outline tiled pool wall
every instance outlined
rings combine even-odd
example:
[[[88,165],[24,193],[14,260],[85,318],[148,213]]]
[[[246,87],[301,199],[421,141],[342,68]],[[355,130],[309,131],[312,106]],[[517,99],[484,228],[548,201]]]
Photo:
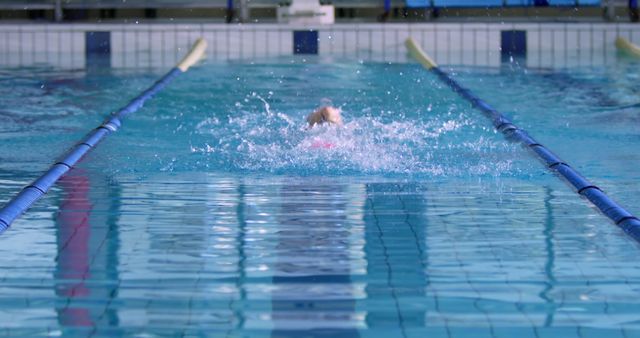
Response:
[[[237,60],[258,61],[276,57],[285,57],[300,53],[316,53],[324,57],[389,62],[406,62],[407,58],[403,42],[409,36],[413,37],[442,65],[497,66],[513,52],[525,59],[528,67],[598,66],[617,62],[614,40],[618,35],[640,44],[640,25],[613,23],[444,23],[429,24],[413,23],[409,24],[339,24],[328,26],[298,27],[274,24],[229,25],[219,24],[12,24],[0,25],[0,66],[29,66],[37,64],[47,64],[63,68],[84,68],[93,58],[91,51],[106,55],[111,66],[117,68],[146,67],[169,67],[175,64],[196,38],[202,36],[209,42],[207,57],[210,62]]]

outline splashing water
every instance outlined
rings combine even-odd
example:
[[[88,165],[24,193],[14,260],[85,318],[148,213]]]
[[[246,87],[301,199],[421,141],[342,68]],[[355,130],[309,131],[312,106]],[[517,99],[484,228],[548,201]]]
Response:
[[[347,112],[344,117],[346,123],[342,126],[324,125],[308,128],[298,112],[287,113],[273,110],[268,101],[257,93],[252,93],[245,102],[259,100],[264,108],[260,111],[243,110],[244,105],[238,103],[239,113],[225,118],[209,117],[197,124],[196,132],[210,140],[201,145],[192,145],[191,152],[224,161],[234,169],[280,173],[339,175],[353,173],[459,175],[471,172],[478,174],[495,174],[511,168],[512,159],[508,157],[501,160],[492,159],[491,152],[513,151],[513,146],[501,140],[490,140],[482,136],[463,142],[447,139],[452,138],[456,139],[476,128],[472,121],[463,114],[456,115],[450,112],[444,119],[440,115],[428,120],[406,118],[400,114],[392,122],[382,118]]]

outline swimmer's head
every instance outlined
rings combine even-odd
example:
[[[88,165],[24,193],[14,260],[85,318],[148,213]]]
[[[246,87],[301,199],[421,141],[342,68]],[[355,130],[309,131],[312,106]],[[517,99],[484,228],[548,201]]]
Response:
[[[341,110],[337,108],[330,106],[324,106],[319,108],[307,117],[307,121],[310,127],[312,127],[317,124],[330,123],[328,124],[342,125]]]

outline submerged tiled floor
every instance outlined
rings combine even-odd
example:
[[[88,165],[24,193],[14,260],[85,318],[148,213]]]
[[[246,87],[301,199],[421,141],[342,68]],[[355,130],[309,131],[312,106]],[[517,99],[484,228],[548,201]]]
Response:
[[[2,237],[0,288],[1,336],[112,336],[127,335],[319,337],[631,337],[638,336],[638,263],[633,259],[639,246],[558,183],[538,186],[513,179],[481,182],[446,180],[431,183],[390,180],[265,177],[260,179],[197,174],[154,175],[143,180],[109,179],[79,169]]]

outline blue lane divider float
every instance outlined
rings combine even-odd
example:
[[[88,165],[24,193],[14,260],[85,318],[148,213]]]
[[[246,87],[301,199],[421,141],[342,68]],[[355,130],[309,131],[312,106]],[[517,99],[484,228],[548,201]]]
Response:
[[[43,174],[33,182],[27,186],[5,205],[0,210],[0,234],[9,228],[13,221],[27,210],[40,198],[66,173],[86,154],[92,149],[107,135],[118,130],[121,125],[121,119],[141,108],[145,102],[165,87],[173,78],[186,71],[202,57],[206,48],[206,40],[198,39],[190,51],[180,63],[152,85],[152,86],[130,101],[127,105],[110,115],[100,126],[88,133],[85,137],[69,150]]]
[[[417,59],[423,66],[435,74],[454,91],[471,103],[473,107],[481,111],[486,117],[490,119],[497,130],[504,134],[507,139],[521,143],[531,149],[533,154],[549,168],[566,180],[575,189],[577,193],[589,200],[606,216],[636,240],[640,243],[640,220],[605,194],[600,188],[590,182],[574,169],[543,145],[539,143],[524,130],[518,127],[506,117],[470,91],[463,87],[448,74],[440,69],[437,65],[417,44],[413,39],[409,38],[405,43],[411,55]]]

